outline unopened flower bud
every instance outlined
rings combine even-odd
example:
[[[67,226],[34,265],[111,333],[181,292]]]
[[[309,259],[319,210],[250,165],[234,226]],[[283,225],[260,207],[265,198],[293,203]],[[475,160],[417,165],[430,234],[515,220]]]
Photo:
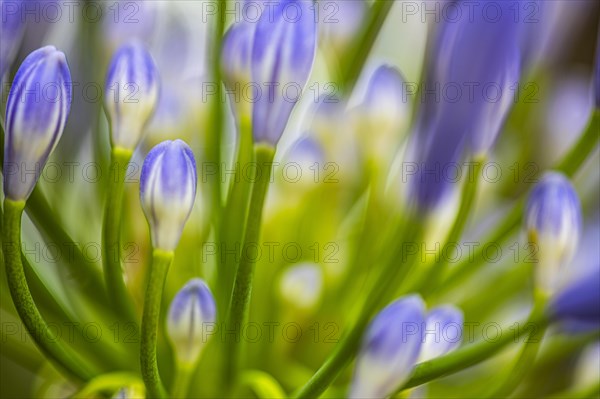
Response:
[[[397,388],[408,379],[418,359],[424,336],[423,326],[425,321],[425,306],[423,300],[418,296],[409,296],[397,300],[381,311],[371,323],[367,330],[356,362],[356,366],[349,396],[353,398],[381,398],[389,396]]]
[[[428,313],[426,317],[425,336],[419,359],[419,362],[424,362],[446,354],[457,348],[461,342],[464,317],[461,310],[451,305],[443,305],[433,309]]]
[[[22,63],[16,75],[7,100],[6,115],[6,126],[4,164],[4,189],[6,197],[16,201],[26,200],[31,193],[51,153],[61,137],[69,114],[72,98],[72,86],[70,73],[64,53],[51,46],[46,46],[31,53]]]
[[[203,280],[194,277],[175,296],[170,306],[167,321],[167,334],[179,362],[184,364],[193,365],[198,359],[208,339],[216,318],[216,308],[214,299],[210,290]]]
[[[293,109],[298,100],[311,72],[316,50],[316,26],[313,2],[308,0],[282,0],[273,7],[273,12],[264,12],[256,27],[252,56],[252,80],[261,88],[262,93],[253,105],[253,135],[256,143],[264,143],[275,146],[283,134]],[[297,11],[296,15],[291,14],[293,8]]]
[[[318,264],[306,263],[298,265],[286,270],[281,279],[280,288],[280,294],[287,303],[300,310],[310,310],[316,306],[321,297],[323,286],[323,274]]]
[[[142,169],[140,181],[140,196],[143,210],[149,223],[154,248],[166,251],[174,251],[179,241],[184,227],[193,208],[196,194],[197,180],[196,162],[191,149],[186,143],[180,140],[162,142],[153,148],[146,157]]]
[[[159,78],[157,69],[154,61],[143,45],[134,41],[119,48],[111,60],[106,79],[104,102],[106,113],[110,121],[111,131],[111,142],[113,147],[134,151],[142,138],[145,127],[154,113],[159,97]]]
[[[525,221],[527,234],[530,242],[536,245],[536,255],[539,265],[538,271],[539,287],[546,292],[555,290],[558,276],[558,267],[572,259],[578,244],[582,222],[581,217],[581,206],[577,194],[568,178],[558,172],[551,172],[546,174],[534,188],[529,197],[525,212]]]

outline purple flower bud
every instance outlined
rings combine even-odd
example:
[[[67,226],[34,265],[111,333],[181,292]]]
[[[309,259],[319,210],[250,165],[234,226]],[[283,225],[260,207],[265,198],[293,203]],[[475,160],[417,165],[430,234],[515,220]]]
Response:
[[[22,1],[8,1],[0,0],[0,36],[1,40],[0,51],[0,81],[8,70],[13,62],[22,39],[25,27],[24,20],[22,16]]]
[[[592,329],[600,329],[600,265],[597,265],[594,271],[587,276],[576,281],[554,297],[549,307],[549,314],[553,320],[568,323],[573,323],[581,329],[587,330]]]
[[[212,293],[204,281],[198,278],[194,278],[187,283],[176,295],[171,303],[168,313],[166,331],[179,362],[192,365],[197,361],[207,341],[210,336],[206,334],[209,329],[207,325],[216,323],[216,306]]]
[[[22,63],[16,75],[7,100],[5,125],[6,129],[4,163],[4,190],[7,197],[15,201],[28,199],[48,158],[62,135],[70,109],[72,98],[72,86],[70,73],[64,53],[51,46],[46,46],[31,53]]]
[[[169,251],[175,250],[181,236],[185,224],[192,210],[196,196],[197,178],[196,163],[191,149],[186,143],[180,140],[162,142],[153,148],[146,157],[142,169],[140,181],[140,195],[142,207],[149,223],[154,248]]]
[[[344,0],[329,0],[322,2],[317,2],[316,5],[320,6],[319,31],[324,40],[327,48],[332,50],[339,56],[344,54],[353,44],[362,30],[368,15],[369,7],[367,2],[363,0],[350,1]]]
[[[316,26],[313,2],[308,0],[282,0],[274,7],[272,12],[264,12],[256,27],[252,56],[252,71],[253,83],[259,86],[262,92],[253,105],[253,135],[256,143],[265,143],[275,146],[283,134],[289,118],[302,90],[306,84],[314,62],[316,47]]]
[[[377,398],[386,397],[408,379],[419,356],[424,336],[425,306],[422,299],[418,296],[408,296],[395,301],[380,312],[371,323],[365,334],[357,360],[349,397],[354,398]]]
[[[493,19],[484,12],[475,13],[472,18],[462,18],[458,21],[446,21],[442,23],[432,44],[430,60],[422,95],[422,105],[418,122],[415,148],[417,161],[422,164],[418,178],[414,180],[417,186],[412,191],[418,205],[426,210],[436,207],[452,188],[452,182],[428,171],[445,168],[470,153],[474,156],[483,156],[489,152],[499,133],[514,100],[514,84],[519,82],[521,72],[523,36],[531,31],[522,19],[515,20],[511,7],[523,7],[513,2],[499,2],[485,0],[478,5],[486,9],[488,3],[499,12]]]
[[[152,58],[143,45],[138,42],[134,42],[123,46],[116,52],[111,61],[106,78],[104,102],[105,108],[111,127],[111,140],[112,146],[133,151],[139,143],[142,137],[144,129],[153,114],[158,101],[159,93],[159,78],[157,69]]]
[[[551,292],[556,288],[559,275],[559,267],[572,259],[579,241],[582,223],[581,208],[580,202],[576,192],[567,177],[557,172],[550,172],[545,174],[538,184],[533,189],[529,197],[524,216],[528,239],[537,246],[536,254],[540,267],[538,271],[538,286],[547,292]]]
[[[426,319],[425,336],[423,345],[421,351],[419,362],[427,361],[448,353],[460,346],[462,335],[464,317],[462,311],[454,306],[450,305],[443,305],[433,309],[427,314]]]
[[[230,94],[230,100],[233,112],[236,118],[245,117],[251,117],[251,102],[241,94],[246,94],[252,79],[252,73],[251,66],[253,45],[255,28],[255,24],[242,20],[231,27],[224,36],[221,57],[221,66],[224,82]]]

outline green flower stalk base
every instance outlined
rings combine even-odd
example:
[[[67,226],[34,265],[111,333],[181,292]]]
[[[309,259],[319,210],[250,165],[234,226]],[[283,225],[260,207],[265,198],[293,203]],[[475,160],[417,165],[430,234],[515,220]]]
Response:
[[[111,165],[104,216],[102,249],[103,253],[102,260],[107,291],[112,300],[116,311],[128,320],[132,321],[137,319],[133,306],[124,281],[121,260],[120,234],[122,215],[122,205],[127,167],[132,155],[132,151],[114,148],[111,155]]]
[[[249,207],[243,246],[232,293],[229,310],[227,314],[227,325],[229,329],[234,329],[237,337],[241,330],[243,325],[247,320],[252,287],[252,281],[256,259],[246,256],[250,247],[256,245],[259,238],[263,208],[270,181],[272,165],[275,153],[275,147],[256,145],[255,150],[255,156],[257,168]],[[226,342],[225,381],[231,382],[236,380],[238,364],[241,348],[241,343],[234,339],[230,342]]]
[[[13,302],[22,321],[31,337],[44,355],[75,380],[86,381],[93,377],[97,373],[73,352],[70,348],[60,342],[55,334],[42,317],[31,295],[26,278],[21,257],[21,220],[25,205],[24,201],[13,201],[5,198],[4,205],[4,215],[2,235],[2,249],[5,263],[7,280]]]
[[[144,382],[146,386],[147,394],[148,398],[164,398],[168,397],[166,390],[164,387],[159,374],[156,348],[162,296],[164,286],[168,270],[173,259],[173,253],[155,249],[153,252],[153,259],[149,274],[147,290],[146,290],[141,332],[141,350],[140,354],[141,370]]]

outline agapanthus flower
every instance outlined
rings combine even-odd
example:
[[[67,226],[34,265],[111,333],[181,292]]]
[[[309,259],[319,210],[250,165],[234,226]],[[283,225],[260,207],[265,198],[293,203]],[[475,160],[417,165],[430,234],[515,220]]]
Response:
[[[51,46],[46,46],[31,53],[22,63],[16,75],[8,96],[5,121],[4,190],[6,196],[14,201],[24,200],[28,198],[37,182],[43,168],[62,135],[69,113],[72,100],[72,89],[71,76],[64,53]]]
[[[585,327],[584,330],[600,329],[600,265],[597,265],[594,271],[569,285],[554,297],[549,307],[549,312],[552,320],[569,323],[574,323],[579,327]]]
[[[264,12],[256,27],[252,55],[252,82],[260,87],[261,93],[253,104],[253,134],[255,143],[263,143],[275,146],[283,134],[293,109],[298,100],[311,72],[316,50],[316,22],[313,2],[308,0],[284,0],[277,3],[271,12]]]
[[[573,256],[578,244],[582,225],[581,206],[576,192],[568,178],[557,172],[547,172],[533,189],[528,199],[524,218],[529,241],[537,245],[536,254],[539,264],[538,272],[540,288],[551,291],[556,288],[556,282],[559,273],[558,268],[570,260]]]
[[[210,336],[209,332],[213,330],[216,317],[216,306],[211,291],[204,281],[198,278],[194,278],[187,283],[176,295],[170,305],[167,320],[167,335],[172,345],[179,362],[186,364],[194,364],[198,359]]]
[[[142,138],[145,127],[154,113],[159,97],[159,78],[157,69],[153,59],[144,46],[138,42],[132,42],[119,48],[112,59],[108,71],[105,85],[104,104],[107,115],[110,121],[111,131],[111,142],[114,147],[132,151],[136,148]]]
[[[149,223],[154,248],[166,251],[173,251],[179,242],[184,226],[192,210],[196,196],[197,180],[196,162],[192,151],[186,143],[180,140],[162,142],[153,148],[146,157],[142,169],[140,183],[140,195],[142,207]]]
[[[365,333],[359,354],[357,358],[353,380],[351,386],[349,397],[354,398],[381,398],[389,396],[397,388],[408,379],[418,359],[424,337],[425,307],[422,299],[417,296],[409,296],[397,300],[381,311],[370,324]]]

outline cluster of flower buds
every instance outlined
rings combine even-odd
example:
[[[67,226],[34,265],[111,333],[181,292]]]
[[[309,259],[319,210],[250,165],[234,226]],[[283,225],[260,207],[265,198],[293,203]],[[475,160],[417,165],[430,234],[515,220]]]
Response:
[[[184,226],[188,219],[195,201],[197,185],[197,174],[195,158],[191,149],[186,143],[180,140],[162,142],[153,148],[146,157],[142,169],[140,183],[140,196],[142,206],[150,227],[153,248],[170,252],[175,250],[180,239]]]
[[[528,200],[524,217],[528,238],[537,248],[536,254],[539,265],[537,272],[538,280],[538,288],[547,293],[551,293],[556,290],[559,276],[558,268],[571,260],[577,248],[582,224],[581,205],[576,192],[568,178],[557,172],[548,172],[533,189]]]
[[[254,142],[276,146],[282,136],[294,107],[299,99],[299,95],[288,95],[286,88],[292,87],[302,90],[307,83],[315,57],[317,38],[314,5],[310,0],[284,0],[276,3],[271,12],[264,12],[256,24],[245,21],[240,22],[233,26],[226,35],[222,51],[224,79],[229,88],[244,86],[251,82],[256,90],[252,102],[252,125]],[[249,111],[248,104],[234,105],[240,101],[238,94],[230,97],[239,118]],[[291,2],[298,11],[298,19],[292,19],[285,14]]]
[[[357,360],[350,394],[351,398],[377,398],[389,396],[409,378],[417,361],[426,361],[445,354],[459,346],[462,335],[463,317],[461,310],[451,306],[444,306],[432,309],[427,315],[423,300],[417,295],[399,298],[381,311],[367,328]],[[451,328],[456,328],[456,335],[450,338],[446,331]]]
[[[211,291],[203,280],[194,277],[175,296],[170,306],[167,319],[167,335],[174,349],[178,362],[183,365],[192,365],[197,362],[210,336],[206,333],[212,329],[206,327],[216,322],[216,306]]]
[[[69,114],[72,98],[72,90],[71,77],[65,55],[52,46],[46,46],[31,53],[22,63],[14,79],[7,101],[5,124],[4,187],[5,196],[14,201],[25,201],[32,192],[47,161],[62,135]],[[23,172],[35,170],[34,174]]]
[[[141,140],[145,127],[152,116],[157,105],[159,97],[159,78],[156,66],[151,56],[142,44],[135,42],[121,46],[114,55],[109,66],[105,84],[104,106],[111,125],[111,144],[115,148],[132,151],[136,148]]]

